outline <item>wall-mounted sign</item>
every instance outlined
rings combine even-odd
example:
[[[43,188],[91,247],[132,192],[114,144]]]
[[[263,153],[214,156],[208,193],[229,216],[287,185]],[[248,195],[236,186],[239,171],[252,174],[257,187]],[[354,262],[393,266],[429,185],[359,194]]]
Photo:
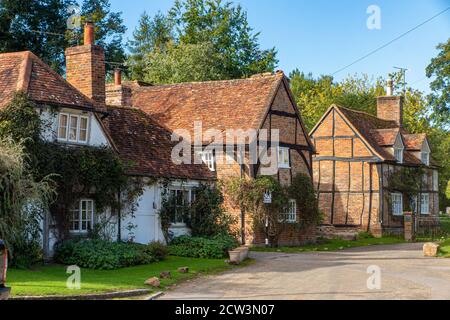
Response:
[[[264,195],[264,204],[272,204],[272,193],[270,192],[265,192]]]

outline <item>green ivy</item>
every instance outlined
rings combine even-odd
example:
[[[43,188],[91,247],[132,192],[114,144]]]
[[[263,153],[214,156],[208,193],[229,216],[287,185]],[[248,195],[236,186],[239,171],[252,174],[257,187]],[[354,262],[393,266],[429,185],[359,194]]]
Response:
[[[42,131],[48,124],[43,122],[39,114],[39,107],[30,101],[24,93],[18,93],[7,107],[0,112],[0,137],[7,137],[18,143],[24,143],[27,162],[36,182],[49,177],[55,185],[57,195],[56,200],[49,203],[50,212],[55,219],[61,240],[68,237],[70,209],[79,198],[88,197],[94,200],[97,212],[101,212],[106,208],[111,208],[113,213],[125,207],[134,208],[136,198],[143,192],[144,184],[142,180],[133,178],[127,175],[127,170],[134,164],[122,162],[114,151],[106,147],[77,147],[45,141],[42,137]],[[54,113],[58,108],[44,106]],[[119,193],[125,196],[119,197]]]
[[[388,185],[386,188],[389,192],[394,193],[399,193],[403,194],[404,202],[404,207],[407,210],[412,210],[411,203],[415,197],[416,197],[420,194],[422,187],[422,178],[426,172],[422,168],[410,167],[402,167],[396,170],[395,168],[393,172],[389,172],[387,177]],[[388,201],[391,201],[390,196]]]
[[[299,232],[309,227],[314,226],[320,222],[322,218],[321,214],[318,208],[318,203],[314,188],[310,177],[302,174],[299,174],[293,178],[292,184],[287,187],[281,185],[280,182],[272,177],[260,177],[256,179],[244,179],[238,178],[229,180],[225,185],[233,203],[252,215],[255,230],[261,231],[269,240],[272,245],[277,246],[279,238],[289,225],[299,231]],[[280,213],[284,211],[290,199],[296,200],[298,212],[300,212],[300,216],[295,223],[285,221]],[[272,196],[272,204],[264,204],[264,193],[270,192]]]

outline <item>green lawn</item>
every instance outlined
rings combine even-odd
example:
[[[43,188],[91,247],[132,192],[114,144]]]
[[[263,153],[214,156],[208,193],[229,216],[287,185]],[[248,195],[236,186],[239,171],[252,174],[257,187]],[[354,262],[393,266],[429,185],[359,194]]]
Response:
[[[405,241],[403,239],[395,237],[385,237],[381,238],[365,238],[354,241],[336,239],[334,240],[327,240],[319,244],[300,246],[302,247],[287,247],[273,248],[257,247],[252,249],[253,251],[264,252],[275,252],[292,253],[311,252],[318,251],[322,252],[331,251],[337,251],[344,250],[349,248],[358,247],[362,247],[376,245],[383,245],[404,243]]]
[[[12,288],[12,296],[37,296],[60,295],[76,295],[102,293],[127,290],[151,288],[144,285],[144,281],[152,277],[159,277],[161,271],[171,271],[173,279],[161,280],[161,290],[179,281],[194,277],[200,273],[211,273],[223,271],[232,268],[224,262],[225,259],[218,260],[204,259],[197,259],[177,257],[169,257],[164,261],[148,265],[109,271],[103,271],[82,269],[81,274],[81,290],[71,290],[66,287],[67,274],[65,266],[57,265],[42,266],[33,270],[26,270],[8,269],[8,283]],[[180,267],[190,267],[190,274],[181,274],[176,271]]]

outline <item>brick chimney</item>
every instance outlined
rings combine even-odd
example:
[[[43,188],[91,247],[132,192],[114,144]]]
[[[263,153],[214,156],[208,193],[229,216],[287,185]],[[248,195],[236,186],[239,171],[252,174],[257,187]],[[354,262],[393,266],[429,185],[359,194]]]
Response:
[[[105,79],[106,75],[105,66],[105,56],[104,49],[100,46],[95,45],[94,24],[90,22],[87,22],[84,27],[84,45],[69,48],[65,50],[66,60],[66,80],[84,94],[96,102],[96,107],[102,109],[105,107]]]
[[[134,86],[140,86],[136,83],[130,82],[122,83],[122,70],[118,67],[114,72],[114,82],[106,84],[106,104],[111,106],[124,107],[130,107],[132,104],[132,91]]]
[[[389,80],[387,84],[387,96],[377,97],[377,117],[384,120],[395,121],[399,127],[403,127],[403,106],[404,98],[400,96],[393,96],[393,81]]]

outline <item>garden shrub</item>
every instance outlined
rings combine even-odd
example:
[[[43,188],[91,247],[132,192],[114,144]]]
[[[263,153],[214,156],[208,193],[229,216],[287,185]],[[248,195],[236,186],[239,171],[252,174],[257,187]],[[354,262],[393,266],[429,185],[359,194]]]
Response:
[[[83,268],[103,270],[110,270],[128,267],[153,263],[165,258],[167,251],[163,249],[161,244],[154,243],[146,245],[127,243],[116,243],[100,240],[71,240],[62,243],[57,248],[55,255],[55,260],[59,263],[70,265],[76,265]]]
[[[219,259],[227,257],[228,251],[237,247],[238,245],[237,241],[231,235],[223,234],[211,238],[207,238],[184,236],[174,239],[169,246],[169,251],[171,255],[184,257],[214,259]]]

